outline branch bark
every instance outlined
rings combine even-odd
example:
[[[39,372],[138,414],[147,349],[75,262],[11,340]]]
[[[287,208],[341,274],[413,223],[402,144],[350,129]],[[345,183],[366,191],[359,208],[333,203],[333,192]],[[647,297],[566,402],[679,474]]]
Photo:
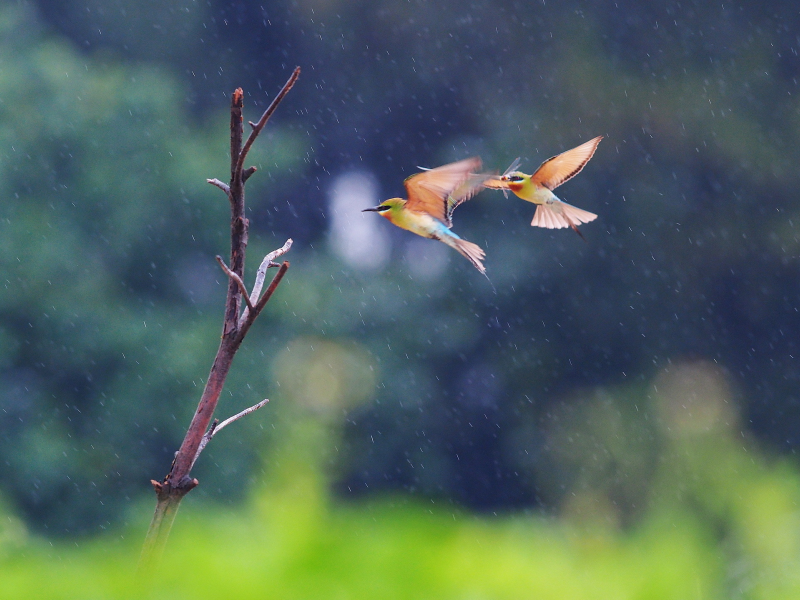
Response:
[[[229,277],[221,341],[199,403],[180,448],[176,454],[169,472],[163,481],[151,481],[157,496],[155,512],[146,536],[139,564],[139,573],[143,574],[156,566],[162,554],[179,506],[184,496],[199,483],[189,474],[202,449],[203,439],[208,435],[206,442],[215,434],[209,427],[233,359],[247,332],[273,294],[289,267],[289,262],[283,262],[264,295],[259,299],[266,269],[273,264],[273,259],[287,252],[291,245],[291,239],[282,247],[267,255],[257,275],[253,293],[248,297],[243,278],[249,223],[245,215],[244,182],[256,171],[255,167],[243,168],[249,150],[274,111],[296,81],[301,71],[298,66],[256,124],[251,123],[252,129],[243,147],[243,92],[240,87],[232,93],[230,130],[231,146],[231,177],[229,185],[213,178],[207,181],[224,191],[229,198],[231,209],[231,253],[228,268],[220,258],[220,263]],[[243,294],[247,307],[240,316]],[[245,414],[256,410],[251,407]]]

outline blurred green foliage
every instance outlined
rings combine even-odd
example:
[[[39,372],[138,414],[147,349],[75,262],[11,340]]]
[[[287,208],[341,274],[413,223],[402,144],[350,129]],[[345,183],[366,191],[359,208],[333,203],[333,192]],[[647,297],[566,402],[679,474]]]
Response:
[[[222,108],[213,125],[203,129],[187,119],[174,81],[147,66],[133,67],[87,60],[62,41],[39,39],[31,46],[32,15],[26,10],[6,7],[0,15],[4,80],[0,119],[0,137],[3,148],[1,266],[6,290],[0,299],[3,377],[0,386],[3,399],[0,473],[4,482],[33,519],[46,528],[55,522],[59,533],[84,530],[89,522],[106,523],[120,510],[117,504],[168,465],[172,446],[194,410],[190,402],[210,361],[219,331],[220,310],[206,310],[206,303],[222,301],[226,282],[214,269],[213,254],[226,254],[228,201],[204,179],[226,171],[227,115]],[[294,164],[292,136],[273,128],[270,151],[253,152],[254,163]],[[256,199],[270,186],[267,176],[249,190]]]
[[[4,599],[29,598],[35,588],[37,598],[236,598],[635,598],[790,599],[799,593],[800,523],[796,507],[800,499],[800,474],[787,463],[767,460],[752,440],[741,437],[723,373],[711,363],[684,363],[664,372],[650,385],[651,397],[640,400],[639,409],[653,418],[651,432],[661,450],[648,475],[656,484],[639,499],[642,509],[635,524],[623,527],[618,517],[621,507],[603,482],[576,487],[556,518],[532,514],[497,514],[478,517],[446,501],[421,501],[402,496],[379,496],[346,505],[330,497],[329,453],[341,442],[341,425],[313,417],[314,407],[297,407],[284,416],[294,424],[277,439],[264,464],[270,474],[252,491],[243,506],[231,511],[197,501],[185,502],[162,565],[147,584],[132,575],[149,506],[141,504],[131,512],[131,525],[125,530],[78,542],[50,542],[26,533],[24,525],[4,508],[0,533],[0,593]],[[636,417],[622,416],[613,409],[642,396],[636,385],[587,402],[588,412],[607,413],[619,421],[611,439],[635,438],[640,428]],[[593,425],[575,421],[573,436],[582,437]],[[609,439],[607,456],[594,459],[603,463],[614,452]]]

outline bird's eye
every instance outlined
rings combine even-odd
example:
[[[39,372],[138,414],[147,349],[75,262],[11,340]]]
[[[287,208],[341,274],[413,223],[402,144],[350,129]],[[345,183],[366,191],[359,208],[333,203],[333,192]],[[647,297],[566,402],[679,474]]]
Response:
[[[383,212],[390,209],[390,207],[388,206],[379,206],[377,209],[378,212]]]
[[[519,175],[510,175],[509,177],[508,175],[508,180],[512,182],[519,182],[523,181],[523,177]]]

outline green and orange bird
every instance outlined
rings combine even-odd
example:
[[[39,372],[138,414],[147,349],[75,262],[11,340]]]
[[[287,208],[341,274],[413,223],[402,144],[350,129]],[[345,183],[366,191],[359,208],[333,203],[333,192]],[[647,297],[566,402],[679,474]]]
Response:
[[[533,175],[528,175],[516,170],[519,163],[518,157],[503,175],[491,177],[484,182],[484,186],[491,189],[509,190],[524,200],[534,203],[538,206],[530,225],[551,229],[557,229],[570,227],[585,241],[584,237],[577,228],[578,224],[590,222],[597,218],[596,214],[580,209],[560,200],[552,191],[579,173],[593,156],[597,147],[603,136],[599,136],[579,146],[544,161]]]
[[[485,253],[479,246],[461,238],[450,230],[452,226],[452,214],[455,208],[475,195],[483,186],[486,180],[494,175],[476,173],[481,167],[481,160],[477,156],[424,171],[408,177],[404,182],[408,199],[396,198],[388,199],[376,207],[365,209],[361,212],[376,212],[397,226],[423,237],[441,241],[466,257],[481,273],[485,275],[485,268],[482,263]]]

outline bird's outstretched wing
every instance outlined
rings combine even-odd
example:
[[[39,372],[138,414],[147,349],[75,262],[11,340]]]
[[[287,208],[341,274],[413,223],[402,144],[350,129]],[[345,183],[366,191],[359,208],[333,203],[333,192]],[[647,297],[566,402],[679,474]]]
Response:
[[[471,173],[466,180],[448,195],[447,200],[445,225],[452,228],[452,214],[456,207],[469,200],[484,187],[484,182],[497,176],[497,172],[493,173]]]
[[[603,136],[599,136],[579,146],[546,160],[532,176],[533,182],[552,190],[578,174],[592,157]]]
[[[482,180],[476,185],[471,183],[471,178],[476,176],[475,171],[481,168],[481,161],[479,157],[473,157],[468,159],[445,165],[416,174],[407,178],[404,183],[407,191],[408,200],[405,206],[408,209],[429,214],[449,227],[452,225],[451,216],[454,208],[474,195],[482,185]]]

